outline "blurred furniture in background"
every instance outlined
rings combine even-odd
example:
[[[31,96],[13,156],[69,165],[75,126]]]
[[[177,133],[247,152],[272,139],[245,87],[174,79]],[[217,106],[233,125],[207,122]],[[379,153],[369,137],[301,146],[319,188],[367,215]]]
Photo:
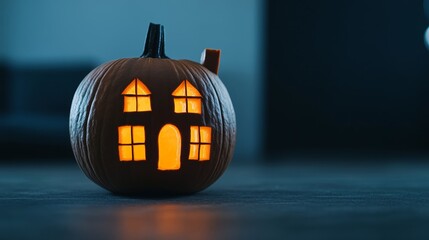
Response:
[[[14,66],[3,63],[0,68],[0,138],[1,154],[0,158],[25,158],[29,157],[36,158],[68,157],[72,156],[68,131],[68,118],[73,94],[81,80],[93,69],[94,65],[80,63],[72,64],[26,65]]]
[[[201,53],[204,48],[222,49],[220,72],[219,75],[229,91],[236,111],[237,121],[239,127],[235,155],[243,159],[250,159],[261,152],[262,112],[263,100],[254,96],[261,91],[263,85],[261,67],[262,53],[264,0],[248,0],[232,1],[228,0],[208,1],[193,0],[179,1],[126,1],[106,0],[101,4],[95,1],[80,0],[66,1],[41,0],[37,1],[19,0],[1,0],[0,5],[0,59],[6,59],[18,64],[29,63],[88,60],[98,64],[124,57],[138,57],[142,53],[148,24],[152,22],[165,25],[165,45],[168,57],[175,59],[188,59],[199,62]]]

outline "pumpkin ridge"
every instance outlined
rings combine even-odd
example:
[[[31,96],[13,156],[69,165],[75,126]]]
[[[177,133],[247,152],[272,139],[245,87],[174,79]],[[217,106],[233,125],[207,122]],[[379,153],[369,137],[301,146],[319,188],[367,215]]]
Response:
[[[182,76],[193,76],[188,70],[186,67],[183,67],[182,60],[173,60],[169,62],[172,65],[177,77],[180,78],[179,80],[179,84],[182,80],[189,80],[188,77],[185,79],[181,79],[184,77],[179,77]],[[187,157],[184,157],[184,159],[187,159]],[[188,143],[187,143],[188,145],[190,144]],[[186,154],[185,152],[184,154]],[[188,179],[187,181],[189,181]],[[189,191],[188,189],[187,191]],[[193,82],[193,79],[192,80]]]
[[[218,105],[221,111],[222,121],[222,128],[231,128],[231,126],[226,126],[225,113],[225,107],[222,103],[222,99],[219,93],[220,90],[222,90],[222,95],[227,94],[227,98],[229,95],[223,83],[217,75],[215,76],[218,78],[215,82],[209,75],[214,74],[210,70],[206,69],[203,71],[206,79],[209,79],[208,83],[209,82],[216,93],[218,97]],[[235,146],[231,145],[235,143],[236,126],[235,118],[235,113],[233,108],[232,101],[230,101],[231,105],[230,112],[227,114],[232,114],[234,117],[231,119],[234,119],[234,127],[233,125],[234,133],[227,132],[231,135],[225,136],[228,139],[221,139],[226,142],[221,144],[222,148],[226,147],[226,151],[220,151],[221,153],[226,152],[224,159],[228,159],[228,165],[232,161],[233,155],[232,148],[233,150]],[[226,168],[219,165],[216,166],[221,168],[216,168],[220,177],[221,175],[225,172]],[[223,159],[221,155],[219,155],[219,159]],[[213,181],[215,180],[217,179],[213,179]]]
[[[93,114],[92,108],[93,108],[94,103],[93,99],[94,99],[98,90],[99,85],[101,84],[101,80],[112,67],[112,63],[107,69],[103,69],[98,73],[96,78],[92,77],[90,79],[94,81],[94,83],[91,89],[89,102],[92,105],[88,106],[85,122],[83,127],[85,134],[84,144],[86,152],[90,153],[93,151],[90,151],[91,147],[89,146],[91,141],[91,140],[87,138],[90,138],[92,134],[88,134],[89,131],[91,131],[91,126],[90,122],[92,119],[91,115]],[[98,173],[94,170],[95,168],[93,164],[93,157],[89,154],[87,156],[88,161],[87,161],[91,171],[95,176],[94,176],[97,180],[96,182],[100,185],[104,185],[104,183],[101,177],[100,178]],[[98,76],[103,76],[101,77]],[[95,94],[94,92],[95,89]]]
[[[187,79],[190,80],[194,83],[193,84],[197,85],[197,89],[201,89],[200,83],[194,80],[196,79],[200,79],[195,76],[195,72],[194,62],[190,61],[188,61],[192,64],[184,64],[185,62],[189,62],[186,60],[179,60],[181,61],[177,61],[182,71],[188,73],[184,75],[192,76],[193,79]],[[199,169],[196,179],[203,179],[206,181],[208,180],[206,179],[211,177],[205,176],[204,175],[204,173],[202,165]],[[203,125],[208,125],[204,116],[205,110],[205,108],[201,109],[203,110],[201,114],[202,122]],[[198,189],[201,184],[198,184],[198,182],[196,183],[197,187],[193,186]],[[213,159],[210,160],[213,161]],[[210,173],[213,174],[213,172]],[[200,177],[201,176],[202,176],[204,177]]]
[[[112,63],[112,64],[109,69],[108,68],[103,76],[104,77],[99,78],[99,84],[94,95],[94,99],[99,94],[100,90],[100,85],[105,85],[104,81],[110,83],[109,79],[110,78],[105,75],[112,74],[110,70],[117,68],[117,67],[121,68],[128,60],[129,59],[119,59]],[[101,163],[99,163],[103,171],[101,171],[102,175],[100,175],[102,180],[106,182],[108,186],[109,186],[113,189],[117,189],[116,188],[115,184],[111,181],[110,182],[110,177],[107,176],[108,174],[105,161],[98,161]],[[98,113],[103,116],[103,120],[105,116],[109,116],[109,115],[105,113],[111,109],[108,107],[102,107],[102,112]],[[98,149],[98,151],[97,155],[101,158],[103,157],[103,150],[106,146],[101,145]],[[101,124],[100,130],[96,130],[100,132],[100,139],[103,139],[104,129],[105,123]],[[97,101],[92,101],[93,105],[92,103],[91,109],[96,102]],[[104,90],[101,94],[105,95],[106,90]],[[108,84],[105,88],[106,89],[110,88]],[[107,80],[105,79],[108,78]]]
[[[221,167],[219,164],[221,158],[220,154],[214,163],[215,169],[211,171],[209,176],[204,177],[205,181],[198,184],[198,186],[202,186],[203,189],[210,185],[210,183],[217,179],[219,176],[220,178],[219,172],[220,172],[218,168]],[[200,72],[195,70],[198,68],[194,66],[195,62],[185,60],[185,62],[189,62],[193,64],[187,64],[185,65],[183,61],[178,61],[184,71],[185,71],[194,78],[193,81],[195,85],[196,83],[200,89],[201,87],[201,83],[197,83],[194,79],[203,79],[202,77],[196,76],[195,77],[195,73]],[[214,87],[208,74],[205,74],[204,80],[205,79],[206,79],[211,88],[214,92],[216,97],[216,100],[221,111],[219,112],[223,113],[222,108],[217,90]],[[224,137],[221,137],[216,140],[220,142],[218,152],[222,153],[223,145],[224,145],[223,138]],[[223,132],[224,130],[224,121],[223,116],[224,115],[220,114],[222,116],[221,120],[221,124],[216,124],[221,126],[221,129],[216,132]],[[207,125],[206,124],[205,119],[203,116],[203,124]],[[211,126],[214,127],[220,127],[218,126]],[[189,69],[191,67],[192,71]],[[214,159],[210,160],[214,161]],[[202,172],[201,170],[200,173]]]
[[[85,173],[92,178],[98,178],[94,174],[93,167],[89,161],[82,161],[82,153],[85,159],[89,157],[89,153],[86,146],[87,144],[86,134],[87,122],[87,118],[89,114],[88,111],[88,105],[85,109],[84,113],[80,114],[83,111],[79,111],[82,108],[79,105],[78,110],[77,116],[79,116],[77,122],[83,122],[79,124],[83,135],[78,137],[82,140],[78,143],[79,149],[78,153],[76,157],[80,163],[86,165],[85,169]],[[92,79],[92,74],[97,76],[102,74],[103,70],[102,68],[98,68],[88,74],[85,78],[86,82],[83,81],[82,84],[82,88],[79,88],[76,94],[82,96],[87,96],[91,95],[91,91],[95,85],[95,81],[91,81]],[[80,89],[85,92],[83,94],[79,91]],[[91,171],[87,171],[88,167]],[[101,183],[95,182],[99,185]],[[79,164],[80,168],[82,166]]]
[[[225,124],[225,120],[223,114],[224,112],[223,107],[221,103],[219,93],[215,86],[214,87],[213,81],[209,76],[208,72],[203,71],[204,73],[205,78],[212,88],[215,93],[216,93],[217,101],[218,105],[220,109],[221,123],[222,128],[220,132],[224,132]],[[219,164],[220,160],[223,157],[219,154],[218,158],[215,164],[215,168],[207,179],[208,179],[205,184],[204,189],[208,186],[219,177],[223,174],[222,167],[225,171],[226,168],[223,167]],[[223,152],[224,144],[225,146],[224,141],[223,137],[217,141],[221,141],[220,145],[220,149],[219,152],[221,153]]]
[[[100,86],[105,78],[106,78],[107,73],[108,75],[110,71],[115,66],[122,60],[117,60],[112,62],[111,63],[107,69],[102,69],[104,70],[100,73],[101,77],[93,78],[91,79],[96,79],[93,87],[91,93],[91,97],[89,101],[91,104],[89,107],[88,114],[86,120],[85,128],[86,136],[86,151],[90,153],[93,151],[89,150],[89,149],[93,148],[90,144],[92,142],[89,138],[93,135],[92,134],[88,134],[89,131],[91,132],[95,130],[95,131],[99,131],[96,129],[92,129],[94,126],[91,125],[91,121],[95,120],[91,117],[94,113],[94,109],[93,111],[94,106],[97,102],[93,100],[98,96],[98,95],[100,88]],[[88,157],[90,166],[96,177],[100,183],[104,186],[106,182],[105,182],[104,178],[100,175],[98,174],[101,174],[105,171],[102,171],[97,174],[98,171],[93,170],[95,169],[93,163],[98,160],[92,158],[96,155],[100,156],[99,155],[99,151],[100,153],[101,149],[99,149],[96,154],[89,154]],[[90,126],[89,130],[88,128],[88,126]],[[98,162],[102,162],[104,161],[100,161]],[[94,147],[96,149],[98,148]]]
[[[83,118],[79,115],[85,114],[78,110],[81,109],[81,105],[85,105],[81,100],[81,92],[87,92],[90,90],[85,86],[89,84],[88,80],[87,82],[88,74],[84,79],[79,85],[74,95],[72,102],[72,107],[70,113],[69,128],[70,136],[70,140],[72,147],[73,153],[77,161],[78,165],[83,171],[87,177],[91,178],[91,173],[87,169],[87,162],[80,159],[80,154],[86,155],[86,151],[78,151],[82,149],[82,142],[76,141],[76,135],[79,135],[79,133],[74,125],[75,122],[79,122],[79,118]]]

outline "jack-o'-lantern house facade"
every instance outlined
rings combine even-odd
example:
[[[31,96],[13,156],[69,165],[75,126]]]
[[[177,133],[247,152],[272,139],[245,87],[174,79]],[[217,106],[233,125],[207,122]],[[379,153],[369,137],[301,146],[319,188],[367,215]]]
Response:
[[[202,54],[200,63],[184,59],[178,60],[167,58],[164,49],[164,31],[162,25],[150,23],[143,54],[139,57],[123,58],[104,63],[91,71],[81,82],[74,95],[70,111],[70,123],[69,127],[71,144],[77,163],[87,177],[102,187],[114,193],[123,194],[146,194],[152,193],[185,194],[193,193],[203,190],[214,182],[223,174],[232,158],[236,140],[236,125],[234,109],[228,92],[218,75],[220,50],[212,49],[205,49]]]
[[[150,89],[148,83],[144,84],[144,78],[133,78],[122,92],[123,100],[123,119],[122,124],[118,126],[118,161],[122,162],[126,164],[129,162],[139,162],[155,166],[159,170],[177,170],[181,169],[182,161],[190,161],[201,162],[210,161],[212,137],[212,127],[205,125],[201,115],[204,111],[202,101],[204,97],[198,90],[188,79],[184,79],[179,83],[175,89],[161,88]]]

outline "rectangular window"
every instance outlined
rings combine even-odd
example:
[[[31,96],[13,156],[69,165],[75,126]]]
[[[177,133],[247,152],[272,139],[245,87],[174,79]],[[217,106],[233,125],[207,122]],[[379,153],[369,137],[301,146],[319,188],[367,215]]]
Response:
[[[127,125],[123,126],[118,126],[118,142],[119,144],[118,148],[119,152],[119,157],[120,161],[139,161],[146,160],[145,137],[145,130],[144,126],[136,126]]]
[[[137,106],[136,98],[133,96],[124,96],[124,112],[136,112]]]
[[[190,145],[189,160],[193,160],[202,161],[210,160],[211,135],[211,127],[203,126],[191,126],[190,129]]]
[[[174,109],[175,107],[174,111],[177,113],[186,113],[187,111],[186,102],[186,98],[174,98]]]
[[[137,112],[140,112],[151,111],[151,109],[150,96],[137,96]]]
[[[201,114],[201,98],[187,98],[187,102],[188,112],[191,113],[196,113]]]

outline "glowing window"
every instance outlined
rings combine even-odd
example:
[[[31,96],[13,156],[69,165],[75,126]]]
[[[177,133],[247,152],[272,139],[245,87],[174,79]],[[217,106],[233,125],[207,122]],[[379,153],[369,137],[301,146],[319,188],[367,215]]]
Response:
[[[174,97],[174,112],[177,113],[194,113],[201,114],[201,107],[202,109],[201,100],[202,96],[199,92],[188,80],[184,80],[173,92],[172,94]]]
[[[124,94],[124,112],[140,112],[151,111],[151,106],[150,95],[151,93],[143,82],[137,78],[136,78],[126,87],[122,93],[123,96]]]
[[[120,161],[139,161],[146,160],[145,136],[145,130],[144,126],[133,126],[127,125],[125,126],[119,126],[118,129],[119,157]]]
[[[192,160],[205,161],[210,159],[210,155],[211,135],[211,127],[203,126],[191,126],[190,129],[190,145],[189,160]]]

